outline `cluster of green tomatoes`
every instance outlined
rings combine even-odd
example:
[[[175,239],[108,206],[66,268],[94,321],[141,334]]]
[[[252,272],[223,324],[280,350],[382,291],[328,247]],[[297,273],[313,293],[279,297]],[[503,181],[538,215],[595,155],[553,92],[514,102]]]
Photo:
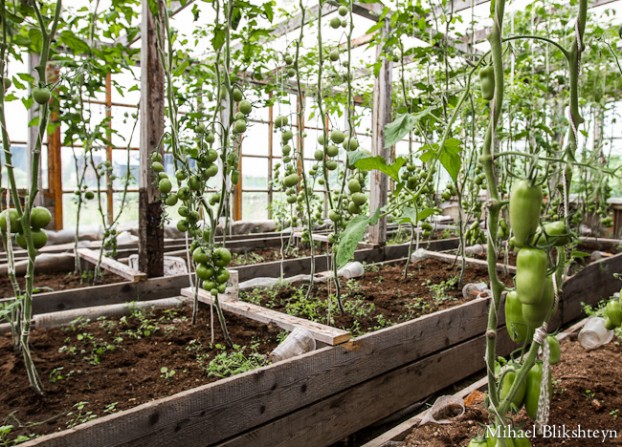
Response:
[[[38,250],[46,245],[48,238],[47,234],[44,228],[48,226],[52,219],[50,211],[44,207],[35,207],[31,210],[30,223],[30,228],[34,246]],[[15,242],[23,249],[27,249],[27,242],[23,230],[22,224],[16,209],[12,208],[8,208],[0,213],[0,231],[6,234],[7,231],[15,235]]]
[[[202,282],[202,287],[214,296],[225,292],[230,275],[226,267],[230,264],[232,256],[229,250],[223,247],[218,247],[211,251],[195,242],[193,245],[192,257],[196,267],[196,275]],[[205,230],[204,240],[209,240],[209,230]]]

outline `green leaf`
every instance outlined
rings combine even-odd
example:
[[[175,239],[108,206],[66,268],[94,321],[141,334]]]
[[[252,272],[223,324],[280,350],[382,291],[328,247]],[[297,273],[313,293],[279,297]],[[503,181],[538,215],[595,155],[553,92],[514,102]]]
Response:
[[[403,210],[399,220],[400,223],[409,223],[415,225],[420,221],[422,221],[434,214],[438,212],[438,208],[426,208],[419,212],[414,208],[409,207],[405,207]]]
[[[336,257],[337,267],[340,268],[351,260],[359,243],[365,234],[371,222],[370,217],[362,215],[356,217],[349,222],[342,235],[340,240]]]
[[[582,251],[576,250],[575,250],[571,252],[571,258],[581,258],[590,257],[590,254]]]
[[[214,30],[214,34],[212,40],[212,45],[213,47],[216,52],[220,49],[221,49],[225,42],[226,34],[224,29],[220,26],[219,26]]]
[[[78,37],[72,32],[68,30],[64,30],[60,35],[60,40],[72,50],[73,52],[82,54],[89,53],[90,49],[89,45],[83,40]]]
[[[173,75],[173,76],[177,77],[182,75],[185,71],[188,66],[189,66],[190,62],[190,60],[188,59],[186,59],[174,70]]]
[[[399,114],[394,121],[385,125],[384,132],[384,148],[389,147],[394,145],[398,142],[412,130],[416,123],[412,118],[411,114],[405,113],[407,114]]]
[[[399,181],[399,171],[406,162],[406,158],[402,157],[398,157],[394,164],[388,164],[384,158],[380,156],[376,156],[374,157],[367,157],[359,159],[354,165],[358,168],[367,171],[374,170],[378,170],[384,173],[396,181]]]
[[[347,157],[349,166],[354,166],[359,160],[372,157],[372,155],[368,152],[364,150],[356,150],[358,151],[348,152]]]
[[[439,160],[443,166],[447,171],[455,184],[457,181],[458,175],[460,171],[462,162],[460,154],[461,150],[461,142],[454,138],[448,138],[439,155]]]

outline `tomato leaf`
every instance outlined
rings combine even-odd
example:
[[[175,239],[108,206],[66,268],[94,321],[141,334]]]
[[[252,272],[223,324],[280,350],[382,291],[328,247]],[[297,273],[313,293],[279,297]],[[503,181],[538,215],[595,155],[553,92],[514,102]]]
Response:
[[[439,160],[443,166],[447,171],[455,184],[457,181],[458,175],[460,171],[462,162],[460,154],[461,150],[461,142],[454,138],[448,138],[444,146],[441,150],[439,156]]]
[[[399,114],[394,121],[385,125],[384,132],[384,148],[389,147],[394,145],[398,142],[412,130],[416,123],[412,118],[412,114],[406,113],[404,114]]]
[[[373,215],[369,216],[362,215],[356,217],[349,222],[341,236],[336,257],[337,267],[340,268],[351,260],[358,245],[365,234],[369,226],[377,224],[380,214],[380,210],[377,210]]]
[[[400,216],[399,223],[409,223],[415,225],[420,221],[422,221],[434,214],[438,212],[438,208],[426,208],[419,212],[417,209],[409,207],[405,207],[402,212],[402,215]]]
[[[399,169],[408,161],[403,157],[398,157],[393,164],[388,164],[384,158],[380,156],[376,156],[374,157],[366,157],[360,159],[354,163],[355,167],[367,171],[374,170],[378,170],[384,173],[396,181],[399,181]]]

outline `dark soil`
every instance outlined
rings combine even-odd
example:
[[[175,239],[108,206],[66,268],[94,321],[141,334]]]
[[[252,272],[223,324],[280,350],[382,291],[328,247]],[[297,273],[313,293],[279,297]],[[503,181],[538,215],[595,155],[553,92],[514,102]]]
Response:
[[[35,272],[35,276],[34,283],[35,293],[40,293],[86,287],[93,285],[93,271],[86,271],[81,275],[73,272],[67,273],[53,273],[47,274]],[[109,284],[127,281],[127,280],[107,271],[102,271],[102,275],[98,276],[95,285],[100,285]],[[9,297],[13,296],[13,289],[10,281],[7,275],[2,275],[0,278],[0,289],[2,297]],[[21,288],[25,288],[25,280],[22,276],[17,278]]]
[[[101,319],[96,322],[75,324],[64,328],[33,331],[31,337],[32,352],[46,393],[45,398],[38,398],[28,383],[21,357],[14,355],[9,334],[0,335],[0,384],[0,425],[12,425],[16,427],[9,436],[51,433],[94,418],[118,411],[215,381],[220,377],[209,376],[206,367],[216,355],[232,351],[225,348],[219,325],[216,322],[216,347],[210,345],[209,309],[200,308],[198,325],[192,326],[190,319],[191,309],[160,311],[146,317],[129,316],[123,319]],[[278,328],[227,315],[228,328],[234,343],[241,346],[247,358],[255,351],[267,355],[277,344]],[[258,366],[266,362],[257,356]],[[161,368],[167,368],[168,374],[175,372],[170,378]],[[227,369],[233,372],[237,366],[231,365]]]
[[[305,300],[306,285],[299,287],[288,286],[266,290],[240,291],[241,299],[297,316],[351,331],[355,336],[470,301],[462,296],[463,285],[458,284],[460,266],[429,258],[410,266],[408,277],[403,279],[404,263],[388,264],[380,267],[366,266],[364,277],[348,280],[342,278],[340,282],[345,313],[340,313],[336,304],[336,299],[332,298],[329,321],[327,301],[329,295],[334,297],[335,287],[332,281],[315,285],[311,300]],[[463,284],[471,283],[488,282],[488,274],[486,268],[469,266],[465,270]],[[510,284],[510,277],[500,278]]]
[[[275,248],[254,249],[243,252],[233,253],[232,265],[239,266],[264,263],[269,262],[280,261],[283,259],[295,259],[301,257],[306,257],[310,256],[310,248],[296,248],[292,250],[283,250],[282,254],[280,248],[274,247]],[[325,249],[316,248],[315,253],[317,255],[325,254]]]
[[[565,438],[532,438],[533,447],[549,446],[584,447],[607,445],[622,445],[622,375],[619,368],[622,363],[622,350],[619,342],[612,343],[594,351],[585,351],[575,338],[562,341],[562,361],[553,367],[554,387],[549,424],[557,427],[559,432],[564,425],[567,430],[576,430],[579,426],[584,430],[617,430],[617,438],[605,440],[604,444],[602,439],[589,439],[585,436],[571,439]],[[442,447],[447,446],[466,447],[470,439],[482,432],[482,426],[488,423],[487,413],[481,404],[482,398],[476,399],[474,403],[467,407],[466,413],[453,424],[445,426],[430,424],[414,429],[402,445],[406,447]],[[532,429],[533,423],[523,410],[515,418],[515,423]]]

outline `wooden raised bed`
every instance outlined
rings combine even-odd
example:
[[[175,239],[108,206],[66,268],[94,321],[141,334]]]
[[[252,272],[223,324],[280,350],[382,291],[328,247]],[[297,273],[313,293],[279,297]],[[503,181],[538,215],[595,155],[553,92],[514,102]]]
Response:
[[[212,384],[190,390],[29,442],[23,446],[71,447],[120,446],[167,446],[171,445],[198,446],[326,446],[483,369],[484,336],[489,300],[477,299],[470,302],[366,335],[339,346],[325,348]],[[581,302],[594,303],[618,290],[619,286],[610,276],[622,269],[622,254],[590,265],[565,283],[559,315],[553,325],[565,324],[582,316]],[[502,330],[498,344],[500,353],[507,353],[514,348]]]
[[[33,298],[33,315],[57,311],[70,310],[88,307],[122,303],[132,301],[143,301],[167,298],[179,295],[181,289],[190,286],[189,274],[166,277],[154,278],[138,282],[125,282],[37,294]],[[290,277],[300,274],[309,274],[311,262],[309,257],[290,260],[278,261],[254,265],[236,267],[241,282],[258,277],[279,277],[282,269],[284,277]],[[361,250],[355,253],[355,259],[364,262],[378,262],[389,259],[395,259],[406,256],[408,251],[407,245]],[[428,245],[429,249],[440,250],[449,249],[457,245],[457,238],[438,241],[433,241]],[[328,256],[316,257],[317,272],[328,269]],[[0,299],[0,304],[10,301],[12,298]]]

